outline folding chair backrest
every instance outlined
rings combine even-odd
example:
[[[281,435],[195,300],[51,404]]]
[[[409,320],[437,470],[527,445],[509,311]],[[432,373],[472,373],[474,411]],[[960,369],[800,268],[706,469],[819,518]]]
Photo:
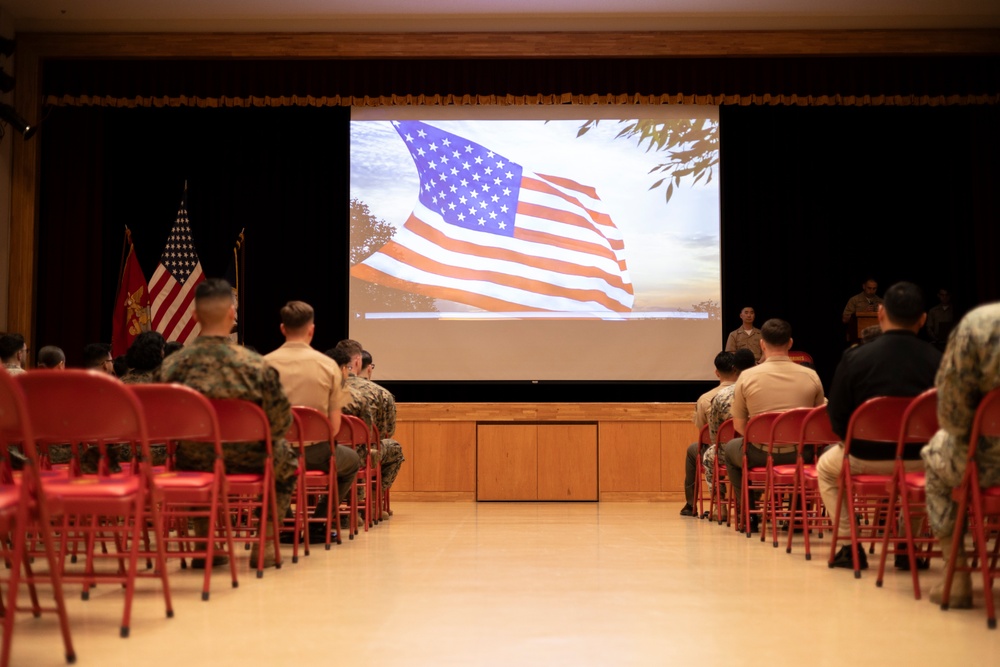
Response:
[[[803,421],[800,441],[804,444],[835,444],[841,441],[840,436],[833,432],[826,404],[810,409]]]
[[[710,434],[709,425],[705,423],[702,427],[699,432],[699,444],[703,446],[712,444],[710,438]]]
[[[1000,437],[1000,387],[989,392],[981,401],[976,411],[970,436],[969,460],[973,460],[980,438],[985,437]]]
[[[290,441],[317,442],[328,441],[333,442],[336,436],[332,432],[332,426],[327,416],[317,409],[305,406],[292,406],[293,424],[286,437]]]
[[[902,417],[897,448],[897,458],[902,458],[906,443],[927,443],[939,427],[937,416],[937,392],[935,388],[931,388],[912,399]]]
[[[216,413],[220,431],[220,438],[223,443],[264,441],[269,454],[272,447],[270,425],[267,417],[263,410],[255,404],[241,399],[209,399]]]
[[[209,399],[194,389],[180,384],[146,384],[130,386],[142,405],[145,414],[149,438],[153,441],[170,440],[190,440],[208,442],[219,441],[220,431],[216,413]]]
[[[733,419],[728,419],[720,424],[716,434],[716,444],[720,445],[731,440],[735,437],[735,429]]]
[[[363,419],[357,416],[344,414],[342,417],[340,430],[335,441],[339,444],[351,445],[355,446],[360,445],[366,445],[370,443],[370,436],[368,428]]]
[[[47,442],[108,442],[139,441],[145,450],[147,446],[147,432],[143,410],[138,400],[128,387],[108,374],[91,370],[69,369],[65,370],[36,370],[18,375],[15,379],[22,389],[27,400],[28,417],[34,429],[36,440]]]
[[[799,443],[803,423],[807,415],[811,413],[813,409],[804,407],[790,410],[781,413],[773,420],[769,441],[776,446],[785,446]]]
[[[869,399],[857,407],[852,414],[849,422],[847,436],[845,442],[845,448],[849,451],[850,442],[854,440],[897,444],[903,415],[914,397],[881,396]]]
[[[765,412],[750,417],[744,435],[744,442],[748,442],[756,444],[766,444],[770,436],[772,425],[780,413],[776,412]]]
[[[14,443],[20,444],[33,469],[37,471],[38,464],[36,451],[34,447],[34,436],[26,406],[26,401],[22,390],[11,375],[0,371],[0,444],[4,457],[8,456],[8,445]],[[8,458],[4,466],[2,483],[12,482],[11,471]]]

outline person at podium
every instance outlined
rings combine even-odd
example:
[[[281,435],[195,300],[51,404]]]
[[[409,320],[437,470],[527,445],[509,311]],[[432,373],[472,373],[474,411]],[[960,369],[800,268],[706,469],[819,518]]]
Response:
[[[876,294],[877,288],[877,282],[873,279],[869,277],[862,285],[862,292],[850,298],[845,307],[843,312],[842,319],[843,323],[847,323],[858,313],[877,313],[878,307],[884,301]]]

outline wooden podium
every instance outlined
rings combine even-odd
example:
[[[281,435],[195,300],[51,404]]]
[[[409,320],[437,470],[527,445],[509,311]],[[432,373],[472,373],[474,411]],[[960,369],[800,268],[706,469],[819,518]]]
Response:
[[[847,323],[847,341],[852,344],[861,342],[861,332],[866,328],[870,326],[879,324],[878,319],[877,312],[856,312]]]

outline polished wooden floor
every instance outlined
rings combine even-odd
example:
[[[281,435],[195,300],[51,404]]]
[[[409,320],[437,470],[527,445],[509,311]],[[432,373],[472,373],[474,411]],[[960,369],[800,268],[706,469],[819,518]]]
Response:
[[[254,578],[242,562],[240,587],[232,590],[223,570],[214,578],[211,600],[200,601],[200,574],[171,567],[176,617],[165,619],[161,595],[153,581],[141,581],[128,640],[117,636],[123,599],[120,589],[104,586],[83,603],[74,588],[68,603],[79,665],[143,667],[197,665],[433,665],[522,667],[526,665],[935,665],[1000,665],[1000,631],[987,630],[980,582],[976,580],[976,609],[943,612],[925,600],[914,601],[908,573],[891,571],[883,588],[876,588],[874,568],[855,581],[849,571],[827,569],[824,554],[830,538],[818,542],[813,560],[804,560],[799,540],[792,555],[709,522],[678,516],[678,503],[454,503],[396,503],[392,518],[353,540]],[[64,664],[54,616],[23,616],[17,622],[11,665],[45,667]],[[940,562],[922,576],[926,588],[940,575]]]

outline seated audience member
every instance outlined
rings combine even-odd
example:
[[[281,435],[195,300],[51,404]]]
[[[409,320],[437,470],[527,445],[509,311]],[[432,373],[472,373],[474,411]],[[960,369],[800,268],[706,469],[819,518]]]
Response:
[[[702,428],[707,424],[708,414],[712,399],[716,396],[723,387],[732,385],[735,380],[733,361],[734,356],[732,352],[724,351],[716,355],[714,361],[715,369],[714,373],[720,381],[716,386],[704,393],[697,399],[692,419],[699,434]],[[684,489],[686,502],[680,512],[681,516],[695,516],[696,476],[697,458],[700,454],[701,443],[695,441],[687,449],[685,459],[685,476]]]
[[[921,452],[926,472],[926,500],[929,524],[946,558],[950,557],[955,526],[957,507],[951,493],[962,481],[968,457],[968,447],[974,415],[983,397],[1000,386],[1000,302],[976,307],[960,320],[949,338],[935,382],[938,392],[938,418],[940,429]],[[1000,437],[983,437],[977,444],[976,458],[980,485],[984,487],[1000,485]],[[972,586],[969,572],[955,571],[949,598],[949,608],[970,608],[972,604]],[[932,603],[941,604],[944,584],[942,580],[932,588],[929,596]],[[968,563],[964,547],[960,542],[955,563],[956,567],[966,567]]]
[[[347,385],[350,391],[350,401],[344,408],[345,413],[362,417],[370,427],[374,425],[378,430],[380,440],[377,464],[381,465],[382,486],[386,489],[390,488],[396,477],[404,459],[401,445],[391,438],[395,434],[396,411],[395,399],[391,393],[376,383],[356,375],[361,369],[361,358],[363,349],[357,341],[347,339],[339,342],[336,347],[350,356],[350,363],[347,367],[348,373]],[[359,452],[363,457],[368,454]]]
[[[134,339],[125,356],[125,360],[128,370],[121,378],[122,382],[126,384],[145,384],[159,381],[159,372],[164,356],[165,341],[161,333],[154,331],[147,331],[141,333]]]
[[[871,342],[844,352],[835,372],[829,396],[828,409],[833,432],[842,438],[846,436],[851,415],[857,407],[870,398],[881,396],[916,396],[932,386],[942,354],[931,345],[917,337],[926,317],[921,290],[913,283],[901,282],[893,285],[886,291],[883,303],[878,306],[878,317],[883,334]],[[851,444],[849,463],[852,474],[890,474],[894,468],[895,447],[855,439]],[[839,480],[843,463],[843,445],[837,445],[826,450],[817,462],[818,483],[823,502],[830,517],[835,515]],[[922,466],[919,459],[920,444],[908,446],[905,455],[907,471],[919,470]],[[835,555],[834,566],[853,569],[851,548],[849,542]],[[852,514],[846,502],[842,506],[838,531],[841,536],[849,536]],[[867,569],[867,560],[864,550],[859,543],[858,553],[860,568]],[[904,555],[896,555],[896,567],[909,568],[909,558]]]
[[[790,326],[786,321],[773,318],[766,321],[761,328],[761,344],[763,358],[760,364],[741,373],[735,384],[731,409],[734,427],[738,434],[743,434],[750,418],[761,413],[787,410],[800,407],[814,407],[824,404],[823,386],[815,371],[791,360],[788,355],[793,343]],[[730,483],[738,501],[742,499],[742,462],[744,454],[744,438],[740,436],[731,440],[722,447]],[[747,442],[745,449],[748,467],[764,467],[767,462],[767,447],[757,443]],[[775,464],[794,464],[797,458],[795,446],[780,450],[776,447],[772,457]],[[758,515],[752,515],[750,529],[755,530],[759,520]],[[809,463],[813,459],[809,451],[805,457]],[[756,500],[750,497],[751,510]]]
[[[113,371],[114,375],[120,379],[124,377],[129,371],[128,365],[126,359],[126,355],[122,354],[115,357],[112,362]]]
[[[314,309],[307,303],[300,301],[290,301],[280,311],[281,331],[285,338],[284,344],[263,358],[278,371],[283,389],[291,403],[317,409],[329,418],[335,433],[340,429],[341,409],[348,396],[342,371],[335,361],[311,347],[315,330]],[[339,501],[343,502],[349,494],[359,467],[359,457],[354,449],[341,445],[333,446],[330,441],[306,443],[304,450],[305,462],[307,470],[328,471],[331,453],[335,456]],[[316,516],[326,517],[328,499],[324,498],[316,509]],[[325,535],[317,531],[323,527],[315,523],[310,539],[316,537],[318,541],[325,541]]]
[[[756,364],[760,361],[762,354],[760,345],[761,335],[761,330],[753,326],[755,315],[754,309],[748,306],[741,310],[740,317],[743,322],[742,326],[730,333],[724,351],[735,352],[741,349],[750,349],[754,356]]]
[[[25,366],[27,362],[28,350],[23,335],[16,333],[8,333],[0,337],[0,360],[8,373],[12,375],[16,375],[25,372]]]
[[[85,346],[83,352],[83,368],[101,371],[114,375],[115,374],[112,356],[110,350],[110,345],[102,343],[92,343]]]
[[[372,380],[372,376],[374,369],[373,359],[370,353],[366,350],[362,350],[361,361],[361,369],[359,373],[360,376],[368,380]]]
[[[882,334],[882,328],[878,325],[871,325],[873,326],[865,327],[861,332],[861,344],[867,344],[873,341]]]
[[[65,369],[65,355],[62,349],[56,346],[44,346],[38,351],[36,368],[43,369],[56,369],[60,370]]]
[[[272,516],[265,529],[269,536],[274,536],[275,519],[286,516],[296,481],[297,457],[285,440],[285,435],[292,422],[291,406],[283,390],[277,371],[258,354],[236,344],[229,337],[236,315],[232,288],[224,279],[210,278],[198,285],[195,292],[195,317],[201,328],[200,335],[191,343],[163,360],[160,376],[161,381],[182,383],[193,388],[210,398],[247,400],[261,406],[270,422],[273,450],[273,462],[278,518]],[[226,443],[223,448],[226,473],[262,473],[267,453],[263,442]],[[212,471],[214,463],[214,452],[200,443],[180,442],[176,451],[176,465],[179,470]],[[264,567],[274,567],[276,560],[273,542],[268,538],[263,556]],[[251,566],[257,566],[260,555],[255,542],[251,555]],[[206,523],[195,523],[195,533],[205,537]],[[217,559],[211,565],[221,565],[226,559]]]
[[[752,353],[749,349],[742,349],[733,354],[733,370],[728,379],[733,381],[729,384],[722,387],[712,400],[710,406],[708,414],[709,434],[711,442],[716,443],[718,430],[722,423],[731,418],[731,406],[736,380],[742,372],[757,365]],[[705,451],[703,455],[704,476],[710,490],[714,490],[714,473],[715,461],[718,449],[717,444],[711,444]],[[721,494],[724,498],[724,487]],[[722,513],[720,509],[720,518]]]

